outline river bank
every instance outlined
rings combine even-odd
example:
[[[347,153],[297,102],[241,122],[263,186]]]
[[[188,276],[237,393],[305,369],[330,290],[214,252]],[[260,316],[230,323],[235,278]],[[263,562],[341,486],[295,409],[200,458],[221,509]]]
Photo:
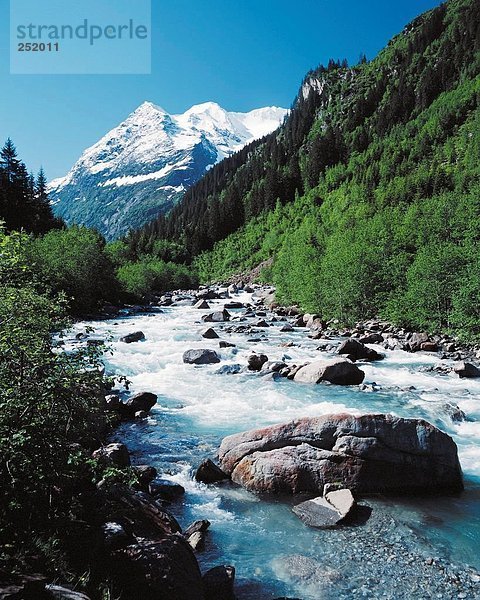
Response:
[[[114,436],[128,444],[135,462],[155,464],[162,476],[185,487],[186,495],[167,508],[185,525],[198,518],[212,521],[204,551],[196,555],[203,569],[222,562],[237,568],[237,596],[242,599],[274,598],[283,594],[302,598],[357,597],[453,597],[477,597],[476,550],[480,527],[477,503],[479,497],[477,427],[480,416],[476,396],[480,387],[475,379],[461,379],[453,373],[441,375],[438,367],[453,367],[454,359],[472,356],[461,349],[447,351],[466,353],[443,359],[436,353],[414,353],[372,345],[387,358],[379,363],[359,363],[366,375],[364,384],[352,387],[300,385],[267,372],[253,372],[245,368],[253,351],[275,361],[302,364],[318,356],[330,357],[341,340],[341,333],[295,326],[298,315],[274,313],[262,307],[227,308],[232,317],[228,322],[206,323],[200,317],[231,303],[256,304],[250,292],[233,293],[231,298],[205,299],[212,310],[192,308],[193,299],[187,293],[164,299],[158,311],[93,323],[99,336],[110,332],[113,337],[113,356],[107,359],[107,370],[128,376],[132,391],[152,390],[160,397],[148,420],[123,425]],[[365,526],[325,532],[308,530],[291,514],[289,501],[263,500],[231,484],[208,487],[193,480],[195,469],[204,457],[214,457],[223,436],[253,427],[288,421],[293,418],[347,411],[352,413],[391,412],[404,416],[425,418],[453,436],[458,445],[467,488],[461,496],[436,499],[368,499],[374,510]],[[198,367],[182,363],[183,352],[197,348],[210,348],[218,353],[222,363]],[[145,340],[127,345],[119,340],[123,335],[139,330],[145,334]],[[200,337],[209,326],[225,341],[237,346],[220,349],[219,340]],[[316,595],[320,580],[328,583],[320,596]],[[322,569],[327,566],[337,572],[329,579]],[[356,561],[341,562],[353,551]],[[361,548],[370,544],[373,549],[362,556]],[[371,589],[370,579],[379,582],[380,588]],[[430,596],[419,594],[427,585]],[[388,553],[393,544],[399,550]],[[266,320],[268,327],[258,325]],[[363,332],[349,331],[355,336]]]

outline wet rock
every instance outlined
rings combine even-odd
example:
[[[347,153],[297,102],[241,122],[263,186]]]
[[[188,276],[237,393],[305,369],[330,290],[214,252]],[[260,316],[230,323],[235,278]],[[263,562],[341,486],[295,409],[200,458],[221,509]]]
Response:
[[[465,362],[457,362],[453,368],[454,372],[458,374],[460,378],[475,378],[480,377],[480,369],[471,363]]]
[[[359,341],[353,338],[351,338],[344,341],[338,348],[337,353],[341,355],[344,354],[353,357],[357,360],[364,360],[373,361],[382,360],[385,355],[377,353],[374,349],[369,348]]]
[[[229,302],[224,305],[225,309],[240,309],[244,308],[244,304],[241,302]]]
[[[263,320],[259,320],[255,325],[255,327],[260,328],[268,328],[269,326],[269,325],[266,321],[262,319]]]
[[[201,334],[203,338],[208,339],[217,339],[220,337],[219,336],[214,329],[210,328],[208,328]]]
[[[47,578],[41,574],[23,575],[19,576],[11,575],[7,576],[7,581],[3,581],[5,573],[1,571],[2,580],[0,583],[0,600],[46,600],[51,597],[46,590],[46,586]]]
[[[136,491],[121,485],[114,487],[110,487],[108,491],[108,496],[113,498],[117,502],[124,506],[123,514],[129,523],[129,526],[136,537],[149,538],[155,538],[172,535],[181,532],[181,528],[179,524],[173,516],[163,509],[163,505],[149,494],[140,491]]]
[[[408,338],[406,346],[408,350],[412,352],[416,352],[421,350],[421,345],[430,341],[428,333],[422,332],[424,333],[414,333]]]
[[[185,494],[185,489],[179,484],[169,480],[161,479],[156,479],[149,484],[148,489],[149,493],[156,499],[161,498],[169,501],[174,500],[181,496]]]
[[[228,475],[210,459],[206,459],[201,463],[196,472],[195,476],[195,480],[203,483],[210,484],[229,479]]]
[[[240,373],[242,370],[242,366],[239,364],[234,364],[230,365],[224,365],[218,369],[215,373],[221,375],[232,375]]]
[[[207,349],[194,349],[188,350],[183,354],[183,362],[189,364],[203,365],[220,363],[220,359],[215,351]]]
[[[447,403],[444,408],[446,412],[453,422],[461,422],[466,420],[466,414],[455,404],[451,403]]]
[[[145,336],[143,332],[142,331],[138,331],[126,335],[120,338],[120,342],[123,342],[128,344],[140,341],[145,340]]]
[[[127,447],[121,443],[112,443],[98,449],[93,452],[92,457],[103,464],[116,466],[122,468],[130,466],[130,456]]]
[[[381,344],[385,341],[384,340],[383,336],[379,333],[374,332],[363,336],[359,337],[358,341],[363,344]]]
[[[186,529],[183,535],[193,550],[198,551],[203,550],[205,543],[206,533],[211,523],[207,520],[200,520],[196,521]]]
[[[268,361],[262,365],[262,370],[275,372],[279,372],[287,366],[284,362],[280,361]]]
[[[224,341],[220,341],[219,343],[219,347],[222,348],[232,348],[236,347],[236,345],[232,343]]]
[[[146,600],[205,600],[204,587],[197,561],[188,542],[181,535],[173,535],[159,541],[152,541],[142,540],[114,553],[116,572],[115,580],[119,582],[123,591],[122,597]]]
[[[204,322],[225,322],[230,320],[231,316],[226,309],[221,311],[217,311],[201,317]]]
[[[127,417],[133,418],[137,412],[142,411],[148,413],[155,405],[157,401],[157,395],[150,392],[141,392],[131,396],[127,401],[120,403],[120,412]]]
[[[294,330],[294,328],[289,324],[285,324],[280,328],[280,332],[285,333],[293,332]]]
[[[266,355],[262,354],[253,354],[249,356],[248,361],[248,369],[252,371],[260,371],[262,368],[263,364],[267,362],[268,361],[268,357]]]
[[[335,384],[342,385],[358,385],[362,383],[366,374],[350,361],[345,359],[333,359],[331,360],[324,360],[316,361],[300,368],[294,376],[294,381],[304,383],[312,383],[316,384],[325,381]]]
[[[195,303],[193,307],[196,309],[202,309],[206,310],[210,309],[210,305],[208,303],[205,299],[200,299]]]
[[[119,396],[115,394],[110,394],[105,397],[105,403],[107,410],[110,410],[115,411],[120,409],[120,404],[121,404]]]
[[[142,410],[140,411],[135,412],[134,417],[135,419],[139,420],[143,420],[147,418],[148,417],[148,413],[145,411]]]
[[[135,465],[133,468],[138,480],[141,485],[147,485],[156,478],[157,474],[157,470],[155,467],[148,465]]]
[[[292,508],[293,512],[308,526],[320,528],[327,528],[335,526],[345,519],[350,513],[355,505],[355,501],[349,489],[342,489],[329,492],[322,496],[300,503]]]
[[[235,567],[223,565],[212,568],[204,574],[203,579],[206,600],[236,600],[234,593]]]
[[[344,414],[304,419],[229,436],[222,441],[219,452],[220,466],[236,482],[250,490],[262,492],[304,492],[321,493],[325,484],[334,481],[358,493],[438,493],[463,490],[462,476],[455,443],[449,436],[425,421],[416,419],[405,419],[379,414],[358,417]]]

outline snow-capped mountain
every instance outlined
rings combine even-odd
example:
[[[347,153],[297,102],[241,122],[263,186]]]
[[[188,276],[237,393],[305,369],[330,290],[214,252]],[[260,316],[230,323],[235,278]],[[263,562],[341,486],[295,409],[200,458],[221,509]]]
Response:
[[[128,118],[85,151],[67,175],[49,183],[49,193],[55,213],[69,223],[84,224],[98,229],[109,239],[116,238],[166,212],[179,200],[183,192],[216,163],[240,149],[246,144],[275,130],[283,120],[288,111],[277,107],[260,108],[247,113],[228,112],[212,101],[196,105],[180,115],[171,115],[152,102],[143,102]]]

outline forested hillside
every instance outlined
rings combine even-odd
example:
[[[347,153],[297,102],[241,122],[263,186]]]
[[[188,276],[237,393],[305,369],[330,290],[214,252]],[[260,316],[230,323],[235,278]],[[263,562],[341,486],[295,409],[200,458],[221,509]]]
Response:
[[[151,253],[181,260],[193,258],[203,280],[217,279],[254,266],[272,256],[275,262],[263,276],[277,286],[280,299],[346,322],[379,314],[407,325],[432,329],[451,328],[472,335],[480,334],[479,194],[480,120],[478,105],[480,93],[480,12],[474,0],[452,0],[412,21],[372,62],[362,60],[352,68],[336,60],[306,75],[290,116],[281,129],[218,165],[187,193],[182,203],[166,218],[159,219],[127,239],[131,254]]]

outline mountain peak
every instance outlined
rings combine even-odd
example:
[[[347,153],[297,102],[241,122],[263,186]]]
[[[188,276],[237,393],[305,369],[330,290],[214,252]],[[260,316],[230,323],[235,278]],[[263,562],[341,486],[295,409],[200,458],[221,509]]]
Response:
[[[97,228],[109,238],[115,238],[167,211],[179,200],[185,190],[203,176],[215,163],[239,150],[246,144],[278,128],[287,111],[283,109],[256,109],[247,113],[228,112],[215,102],[205,102],[193,106],[182,114],[172,115],[151,101],[145,101],[121,123],[84,152],[67,176],[51,182],[49,189],[55,212],[69,223],[83,224]]]

